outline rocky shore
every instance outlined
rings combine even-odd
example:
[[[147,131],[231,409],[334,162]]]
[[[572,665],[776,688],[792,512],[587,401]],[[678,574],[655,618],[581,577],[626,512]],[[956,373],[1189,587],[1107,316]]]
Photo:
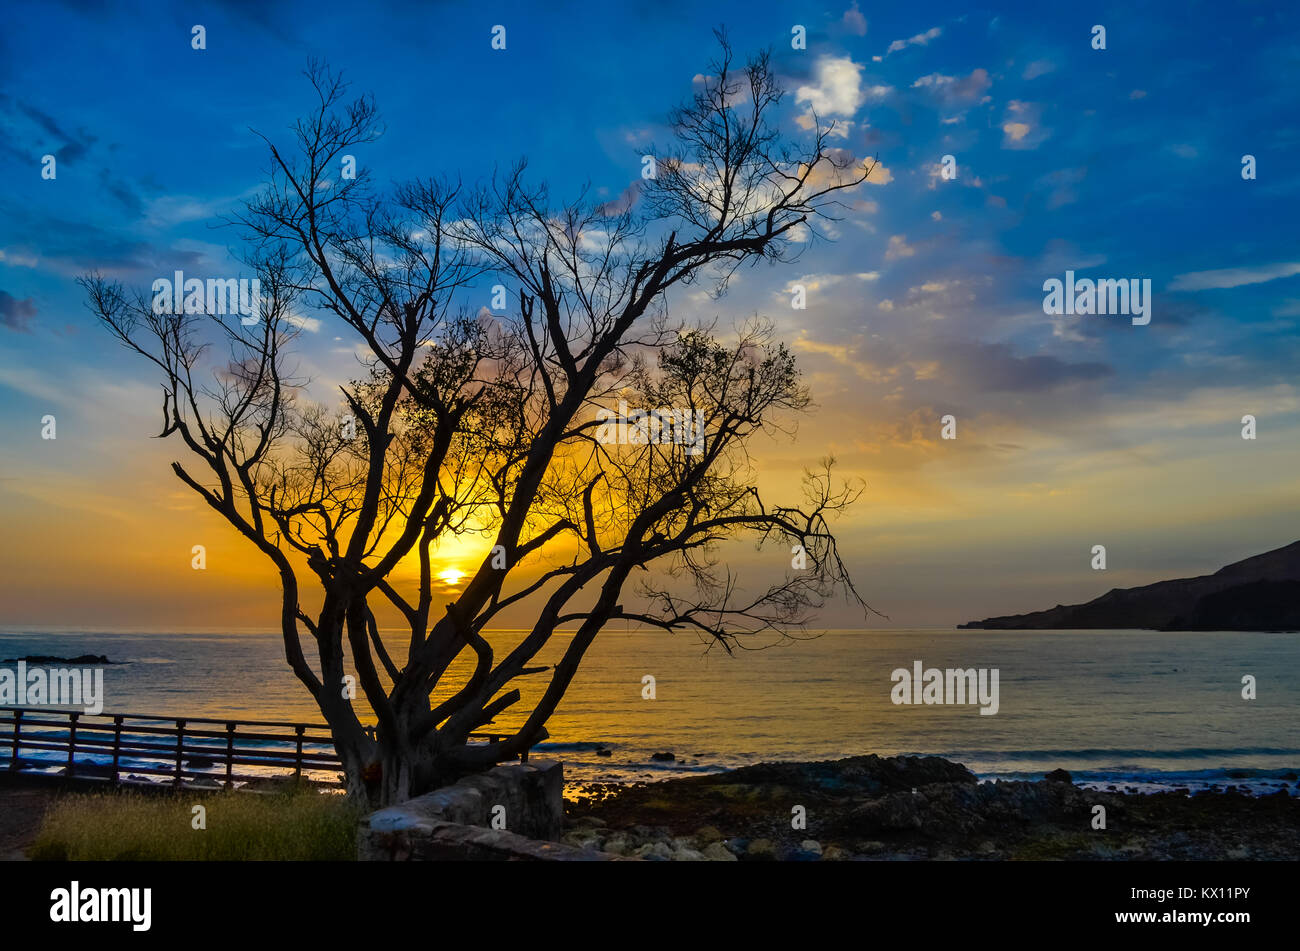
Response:
[[[1300,782],[1258,798],[1231,788],[1192,795],[1178,791],[1139,795],[1079,788],[1065,770],[1054,770],[1038,782],[980,782],[964,766],[936,757],[880,757],[872,755],[827,762],[763,764],[724,773],[629,786],[594,786],[584,798],[567,804],[563,843],[595,852],[660,861],[1022,860],[1280,860],[1300,858]]]

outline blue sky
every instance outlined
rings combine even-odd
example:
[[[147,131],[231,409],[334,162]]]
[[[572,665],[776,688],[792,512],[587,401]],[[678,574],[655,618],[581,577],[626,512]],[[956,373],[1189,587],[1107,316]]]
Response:
[[[790,474],[832,449],[869,492],[844,529],[870,596],[901,623],[942,624],[1092,597],[1109,588],[1201,571],[1296,540],[1300,231],[1296,226],[1300,33],[1294,4],[857,4],[819,3],[493,4],[171,4],[11,3],[0,48],[0,480],[0,510],[14,537],[9,620],[77,623],[48,610],[62,595],[129,623],[135,611],[170,620],[183,614],[183,598],[147,609],[101,582],[52,579],[57,565],[93,574],[112,538],[133,530],[188,550],[188,531],[218,532],[165,471],[178,449],[147,440],[158,424],[155,382],[91,323],[73,278],[94,269],[142,287],[180,267],[195,276],[232,274],[233,231],[214,226],[255,191],[268,159],[252,128],[278,139],[311,102],[302,68],[322,57],[377,100],[389,132],[356,157],[382,181],[442,173],[477,181],[522,156],[560,198],[587,184],[612,200],[639,176],[641,155],[667,139],[663,122],[716,52],[711,29],[724,24],[738,54],[769,46],[787,94],[782,121],[796,135],[812,106],[846,133],[835,144],[882,166],[842,220],[790,265],[745,271],[722,302],[685,294],[671,302],[678,316],[729,321],[757,312],[770,316],[795,348],[821,407],[792,446],[769,446],[765,472]],[[1071,270],[1090,277],[1151,279],[1155,294],[1151,324],[1043,314],[1043,281]],[[303,365],[320,382],[348,377],[356,366],[350,346],[324,325],[304,335]],[[1099,581],[1084,555],[1098,541],[1111,545],[1112,569]],[[176,538],[134,513],[162,500]],[[43,413],[59,414],[58,445],[37,440]],[[809,289],[808,311],[791,311],[788,288],[799,281]],[[938,440],[938,417],[958,416],[959,440]],[[1240,417],[1259,416],[1260,440],[1240,439]],[[956,159],[956,180],[937,175],[942,155]],[[43,155],[57,157],[57,179],[41,179]],[[791,49],[792,26],[806,26],[807,49]],[[191,49],[192,25],[206,27],[206,50]],[[491,28],[506,26],[506,50],[491,49]],[[1242,180],[1244,154],[1256,156],[1257,179]],[[1092,49],[1093,25],[1106,27],[1106,49]],[[146,554],[130,570],[152,570]]]

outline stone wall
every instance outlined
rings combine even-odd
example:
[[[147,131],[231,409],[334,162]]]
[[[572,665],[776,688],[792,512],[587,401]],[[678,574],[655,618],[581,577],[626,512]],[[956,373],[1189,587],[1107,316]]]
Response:
[[[363,817],[358,838],[358,856],[363,861],[441,860],[541,860],[592,859],[592,854],[557,843],[563,824],[563,771],[559,762],[533,761],[526,764],[501,765],[483,774],[466,777],[454,784]],[[504,808],[504,829],[490,828],[498,806]]]

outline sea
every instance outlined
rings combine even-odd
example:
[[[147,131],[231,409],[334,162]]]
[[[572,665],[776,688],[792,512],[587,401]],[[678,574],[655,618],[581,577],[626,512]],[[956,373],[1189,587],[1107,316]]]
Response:
[[[1256,795],[1300,787],[1300,634],[1259,632],[835,630],[758,643],[731,652],[691,635],[609,628],[598,636],[534,755],[563,761],[569,784],[649,782],[764,762],[826,760],[858,755],[936,755],[962,763],[983,780],[1041,778],[1046,771],[1064,768],[1083,786],[1141,792],[1233,786]],[[104,668],[104,712],[321,723],[313,700],[288,670],[277,634],[254,631],[164,631],[24,630],[0,629],[0,661],[30,655],[103,654],[116,663]],[[978,703],[899,704],[894,671],[912,671],[918,661],[925,668],[972,668],[998,672],[998,712],[982,715]],[[487,729],[501,733],[520,722],[550,671],[523,678],[519,713],[502,715]],[[559,633],[537,661],[554,664],[572,636]],[[523,632],[492,632],[493,647],[503,654]],[[449,675],[448,690],[466,671],[458,666]],[[389,651],[403,656],[394,631]]]

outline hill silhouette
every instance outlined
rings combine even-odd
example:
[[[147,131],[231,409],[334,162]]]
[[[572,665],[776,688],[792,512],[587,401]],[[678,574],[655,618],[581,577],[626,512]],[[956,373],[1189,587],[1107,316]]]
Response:
[[[1210,575],[1164,581],[1128,589],[1114,589],[1086,604],[1060,605],[1050,609],[1025,614],[994,617],[957,626],[962,629],[1145,629],[1168,630],[1300,630],[1300,540],[1287,546],[1233,563]]]

